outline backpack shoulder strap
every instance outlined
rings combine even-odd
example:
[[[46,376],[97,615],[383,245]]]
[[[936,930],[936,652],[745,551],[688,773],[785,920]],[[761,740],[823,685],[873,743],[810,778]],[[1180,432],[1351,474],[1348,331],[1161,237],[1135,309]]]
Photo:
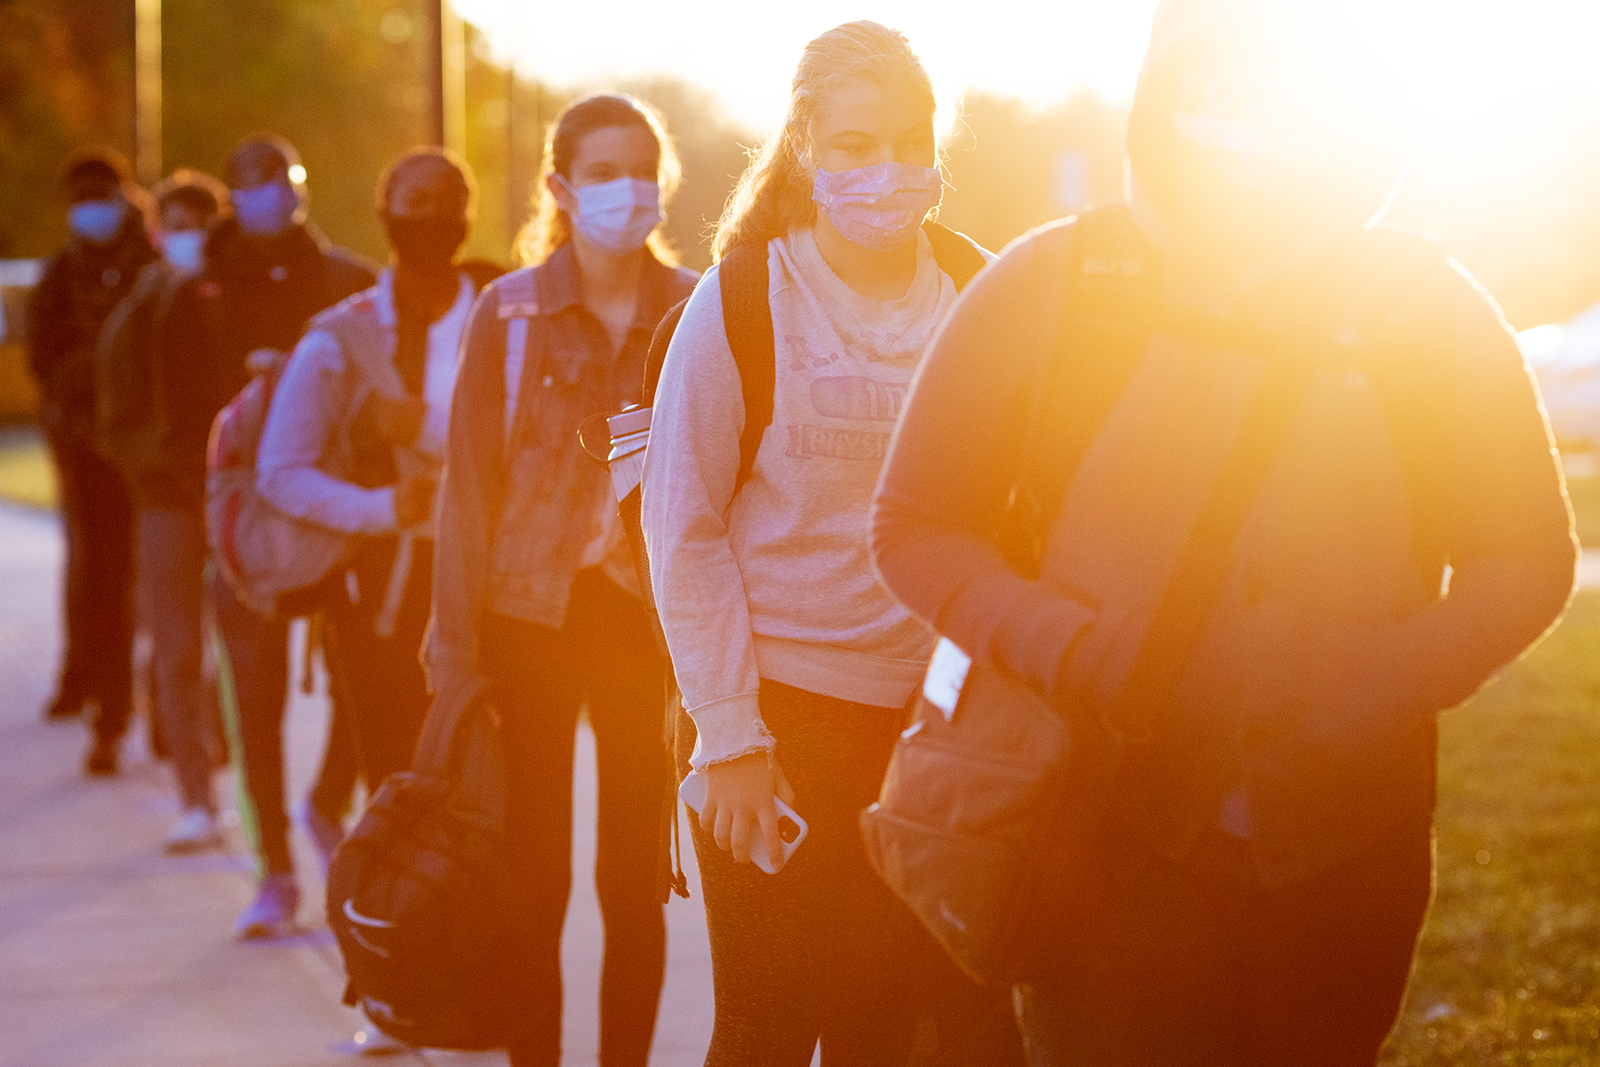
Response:
[[[1020,574],[1036,575],[1046,533],[1083,458],[1109,414],[1125,392],[1145,352],[1160,315],[1160,264],[1158,255],[1124,203],[1087,210],[1075,219],[1068,247],[1060,321],[1053,346],[1042,357],[1030,398],[1029,425],[1016,481],[1000,532],[1001,549]],[[1041,452],[1041,428],[1047,418],[1059,443],[1051,452],[1048,470]]]
[[[646,360],[640,404],[644,407],[653,407],[655,393],[659,384],[661,373],[668,348],[687,303],[687,298],[670,307],[653,332]]]
[[[337,342],[349,366],[359,374],[362,384],[379,391],[393,392],[392,386],[399,384],[398,374],[393,364],[395,345],[394,331],[384,326],[378,317],[371,290],[365,290],[346,299],[334,307],[314,317],[306,331],[322,330],[332,335]]]
[[[935,260],[942,271],[950,277],[959,293],[971,280],[986,264],[987,260],[977,244],[965,235],[936,222],[931,221],[923,223],[923,229],[929,240]]]
[[[526,267],[500,276],[493,285],[498,317],[506,323],[505,358],[502,399],[504,414],[503,432],[506,446],[510,446],[527,354],[531,321],[540,315],[536,267]]]
[[[745,417],[740,439],[740,463],[735,485],[741,485],[749,478],[765,431],[773,418],[776,351],[769,293],[768,247],[765,242],[736,245],[720,262],[718,271],[726,335],[740,376]]]
[[[440,778],[448,777],[451,748],[462,718],[473,705],[485,696],[491,687],[489,682],[480,676],[473,676],[438,693],[429,709],[413,753],[412,770],[425,776]]]

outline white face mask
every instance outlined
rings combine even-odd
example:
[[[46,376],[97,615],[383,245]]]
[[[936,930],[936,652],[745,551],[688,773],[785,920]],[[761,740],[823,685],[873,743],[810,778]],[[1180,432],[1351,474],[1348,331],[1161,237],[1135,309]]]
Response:
[[[659,185],[654,182],[626,177],[607,182],[575,187],[558,175],[558,181],[578,200],[578,210],[573,220],[575,228],[591,245],[612,255],[625,255],[642,248],[661,220]]]
[[[172,266],[184,271],[198,273],[203,268],[203,251],[206,234],[205,230],[185,230],[164,233],[162,239],[163,255]]]

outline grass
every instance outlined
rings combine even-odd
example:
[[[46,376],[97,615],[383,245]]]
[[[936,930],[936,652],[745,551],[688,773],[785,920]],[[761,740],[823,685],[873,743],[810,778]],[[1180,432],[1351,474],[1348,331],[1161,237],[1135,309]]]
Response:
[[[0,499],[33,507],[53,509],[57,502],[57,489],[54,472],[47,449],[38,430],[33,427],[11,427],[0,430]]]
[[[1405,1007],[1381,1061],[1387,1067],[1460,1067],[1466,1065],[1583,1065],[1600,1063],[1600,655],[1600,591],[1581,593],[1561,627],[1530,655],[1468,704],[1445,715],[1441,729],[1436,899],[1423,933]]]

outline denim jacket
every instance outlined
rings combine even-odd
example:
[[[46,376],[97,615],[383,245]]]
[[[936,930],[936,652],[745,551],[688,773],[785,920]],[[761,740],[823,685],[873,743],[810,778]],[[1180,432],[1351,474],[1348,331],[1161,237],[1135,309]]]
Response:
[[[564,624],[572,583],[579,569],[600,561],[589,559],[597,535],[608,529],[616,505],[605,468],[582,451],[577,432],[585,417],[616,412],[639,398],[651,335],[666,311],[690,294],[698,275],[646,258],[634,320],[620,351],[613,353],[604,327],[582,303],[577,260],[570,244],[557,249],[543,264],[502,276],[480,295],[469,322],[452,406],[438,514],[433,625],[425,654],[434,691],[477,673],[477,626],[488,613],[559,628]],[[632,569],[623,561],[607,560],[607,572],[622,580]]]

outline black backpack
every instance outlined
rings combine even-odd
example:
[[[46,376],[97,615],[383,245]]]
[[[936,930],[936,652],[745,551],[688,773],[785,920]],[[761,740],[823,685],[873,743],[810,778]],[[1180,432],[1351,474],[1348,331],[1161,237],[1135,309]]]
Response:
[[[411,771],[391,775],[382,785],[331,861],[327,882],[327,916],[348,970],[347,1004],[359,1007],[384,1033],[411,1046],[480,1050],[505,1047],[526,1007],[514,998],[518,910],[507,875],[509,854],[505,830],[506,774],[498,714],[486,698],[488,683],[480,680],[436,698],[419,740]]]

